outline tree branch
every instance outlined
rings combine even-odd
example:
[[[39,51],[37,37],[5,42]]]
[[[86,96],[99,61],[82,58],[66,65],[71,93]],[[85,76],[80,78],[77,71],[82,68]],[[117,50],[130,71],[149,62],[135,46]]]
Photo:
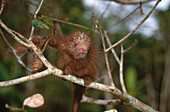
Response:
[[[25,45],[25,47],[32,48],[35,53],[47,68],[53,69],[53,67],[49,62],[43,55],[40,49],[37,48],[34,43],[30,40],[28,40],[28,43],[30,44],[28,44],[24,42],[20,39],[14,34],[11,32],[13,31],[8,28],[7,27],[0,19],[0,25],[10,34],[14,37],[14,39],[23,45]],[[61,70],[57,69],[60,74],[64,73],[61,71]],[[22,37],[25,39],[27,38]]]
[[[74,26],[88,30],[93,32],[95,31],[90,28],[77,24],[65,21],[60,20],[58,19],[52,18],[50,19],[56,22],[62,23]]]
[[[32,80],[42,77],[46,76],[52,73],[54,75],[65,79],[80,85],[85,86],[91,88],[97,89],[102,91],[107,92],[113,95],[117,98],[121,100],[123,103],[123,104],[131,106],[141,111],[148,112],[159,112],[155,110],[151,107],[143,103],[137,99],[132,96],[128,95],[130,94],[125,94],[123,93],[118,89],[116,87],[104,85],[96,82],[92,82],[91,84],[87,85],[84,84],[84,80],[71,75],[65,75],[59,74],[61,73],[57,71],[59,70],[55,68],[51,69],[48,69],[42,72],[34,74],[20,78],[8,81],[0,82],[0,87],[4,87],[17,84],[31,80]]]
[[[111,72],[110,67],[108,56],[109,55],[105,52],[106,48],[105,41],[103,33],[103,30],[101,25],[97,18],[94,16],[92,16],[92,19],[95,25],[95,27],[99,33],[102,39],[103,50],[104,50],[105,61],[107,68],[108,72],[111,85],[115,87],[115,84],[114,84]]]
[[[140,6],[136,7],[138,8],[134,8],[136,9],[134,10],[129,14],[123,18],[119,20],[112,25],[110,26],[106,32],[109,32],[112,28],[126,19],[135,12],[138,11],[136,10],[140,8]]]
[[[31,72],[31,69],[27,67],[21,59],[22,56],[19,56],[16,52],[16,51],[10,44],[7,40],[4,34],[0,28],[0,32],[4,40],[12,51],[14,55],[17,59],[20,64],[30,72]]]
[[[113,48],[120,44],[121,43],[134,33],[141,25],[145,22],[152,13],[158,4],[161,0],[157,0],[157,1],[153,7],[150,11],[140,23],[128,34],[116,43],[107,49],[106,48],[106,52],[108,52]]]
[[[123,53],[126,53],[128,51],[137,44],[138,40],[136,38],[134,42],[130,47],[126,48],[128,49],[123,50]]]
[[[119,99],[106,100],[98,99],[94,99],[89,97],[83,96],[81,102],[94,103],[92,104],[103,105],[107,105],[111,104],[116,105],[120,104],[121,100]]]
[[[37,16],[38,12],[39,12],[44,0],[41,0],[41,1],[34,15],[34,20]],[[32,27],[30,35],[29,40],[32,40],[33,35],[34,31],[34,29],[35,29],[33,25],[32,26]]]
[[[26,76],[19,78],[7,81],[4,81],[0,82],[0,87],[5,87],[18,84],[28,81],[36,79],[43,77],[44,77],[51,74],[51,69],[49,69],[42,71],[43,72],[33,74],[28,76]]]
[[[113,47],[111,50],[111,51],[119,65],[120,61],[119,58],[116,53]],[[110,47],[111,47],[111,43],[106,30],[105,32],[104,30],[104,35],[109,46]]]
[[[154,0],[150,0],[140,1],[130,1],[118,0],[111,0],[113,1],[121,4],[134,5],[142,3],[146,3]]]
[[[91,84],[87,85],[84,84],[84,80],[80,78],[74,77],[76,76],[68,75],[63,75],[59,74],[54,70],[56,69],[54,69],[52,74],[54,75],[70,81],[77,84],[88,87],[89,88],[91,88],[106,92],[107,92],[113,95],[117,98],[121,100],[123,103],[123,104],[134,107],[135,108],[141,111],[148,112],[157,112],[159,111],[155,110],[151,107],[145,104],[134,97],[126,93],[126,94],[121,92],[120,90],[115,87],[102,84],[101,83],[93,82]]]
[[[0,16],[2,14],[5,4],[5,0],[2,0],[1,3]]]
[[[124,83],[123,74],[123,63],[124,55],[123,50],[124,52],[123,47],[123,45],[121,45],[121,56],[120,61],[119,68],[120,82],[121,86],[124,93],[127,93],[126,88]]]
[[[0,18],[0,24],[7,32],[13,36],[15,40],[16,40],[21,44],[29,48],[32,47],[30,45],[24,42],[15,35],[12,31],[12,30],[7,27],[1,20]]]

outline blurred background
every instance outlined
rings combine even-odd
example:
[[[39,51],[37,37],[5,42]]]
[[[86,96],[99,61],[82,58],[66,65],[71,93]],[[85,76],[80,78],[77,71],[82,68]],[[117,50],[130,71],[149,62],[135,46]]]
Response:
[[[170,83],[170,0],[162,0],[154,12],[146,22],[131,36],[127,40],[123,42],[124,48],[128,48],[134,41],[135,39],[139,40],[137,44],[124,55],[124,78],[128,93],[133,96],[156,109],[166,112],[170,111],[170,86],[168,87]],[[118,23],[118,21],[122,19],[132,12],[140,4],[132,5],[120,4],[113,1],[105,0],[45,0],[38,15],[39,16],[42,14],[54,18],[82,25],[93,29],[92,18],[92,14],[99,19],[103,27],[103,29],[109,31],[109,36],[112,44],[116,42],[122,38],[132,30],[146,15],[150,10],[156,1],[153,1],[142,4],[143,14],[142,16],[139,9],[123,21]],[[12,106],[18,107],[22,107],[23,100],[29,96],[36,93],[41,93],[45,99],[45,104],[41,107],[37,109],[25,108],[30,112],[70,112],[72,103],[72,84],[57,77],[51,76],[46,77],[35,80],[12,86],[0,88],[0,112],[6,112],[10,111],[4,107],[6,103]],[[6,0],[4,10],[0,18],[10,28],[20,33],[26,37],[29,37],[31,30],[31,23],[32,17],[30,13],[34,14],[35,11],[39,4],[40,0]],[[19,64],[17,60],[11,52],[9,48],[0,34],[0,81],[5,81],[31,74]],[[104,58],[102,55],[102,45],[100,35],[94,33],[90,31],[66,24],[56,23],[56,35],[67,34],[76,30],[86,31],[91,36],[92,36],[101,52],[101,58],[100,75],[99,73],[96,81],[107,84],[107,70],[104,63]],[[102,112],[108,109],[115,108],[120,112],[137,112],[136,109],[123,105],[116,105],[102,106],[94,104],[82,103],[80,107],[80,112]],[[109,53],[109,58],[113,79],[117,87],[120,89],[119,74],[119,66],[111,53]],[[88,89],[85,95],[98,99],[113,99],[114,97],[109,94],[93,89]],[[54,65],[56,65],[57,55],[58,54],[56,50],[48,46],[44,54],[47,59]],[[31,52],[28,52],[22,59],[29,68],[33,60]],[[12,46],[20,45],[3,29],[5,36]],[[48,35],[51,33],[46,30],[36,28],[34,35]],[[120,46],[116,46],[115,50],[120,58]]]

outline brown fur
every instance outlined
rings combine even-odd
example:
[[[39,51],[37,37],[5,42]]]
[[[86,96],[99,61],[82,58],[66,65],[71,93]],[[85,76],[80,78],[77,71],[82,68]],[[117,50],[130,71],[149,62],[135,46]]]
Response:
[[[97,70],[98,66],[97,64],[98,60],[97,51],[92,42],[90,37],[86,34],[84,32],[76,31],[77,32],[73,32],[73,33],[61,38],[62,37],[57,37],[56,39],[51,41],[50,44],[53,48],[54,47],[59,50],[58,63],[57,61],[58,67],[59,69],[63,70],[65,74],[71,74],[80,78],[83,78],[85,82],[85,84],[89,84],[93,81],[95,80],[95,75],[97,74]],[[85,87],[75,84],[73,84],[74,99],[73,103],[72,112],[78,112],[79,105],[83,94],[84,94],[85,90]]]

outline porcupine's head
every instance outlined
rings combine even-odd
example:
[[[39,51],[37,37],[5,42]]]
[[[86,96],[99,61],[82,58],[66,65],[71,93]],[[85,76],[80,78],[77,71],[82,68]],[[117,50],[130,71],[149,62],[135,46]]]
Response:
[[[91,44],[91,40],[89,36],[85,33],[83,32],[78,31],[74,32],[67,37],[72,39],[71,40],[68,45],[69,53],[73,55],[72,56],[76,59],[81,59],[87,56],[89,48]]]

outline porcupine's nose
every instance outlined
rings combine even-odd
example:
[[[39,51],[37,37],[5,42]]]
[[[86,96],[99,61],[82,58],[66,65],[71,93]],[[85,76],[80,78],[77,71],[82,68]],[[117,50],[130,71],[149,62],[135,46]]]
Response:
[[[87,52],[84,48],[80,48],[79,51],[80,55],[81,54],[87,53]]]

